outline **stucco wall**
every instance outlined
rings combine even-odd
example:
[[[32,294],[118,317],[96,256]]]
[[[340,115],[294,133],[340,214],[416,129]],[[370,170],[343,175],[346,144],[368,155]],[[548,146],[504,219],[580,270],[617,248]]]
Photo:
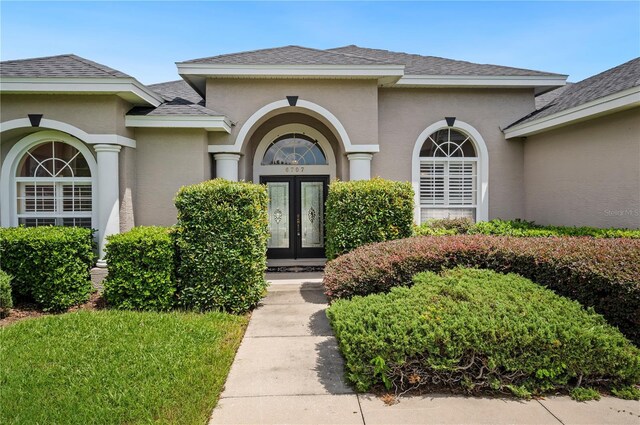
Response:
[[[517,89],[463,89],[404,89],[391,88],[379,90],[379,141],[381,151],[374,155],[372,163],[372,175],[394,180],[411,181],[411,163],[414,146],[420,133],[429,126],[448,117],[454,117],[474,127],[482,136],[487,146],[489,157],[489,218],[516,218],[524,216],[524,181],[523,146],[520,141],[507,141],[502,132],[502,128],[534,110],[534,98],[531,90]]]
[[[134,194],[135,225],[175,225],[177,213],[173,203],[175,195],[181,186],[202,182],[211,178],[211,173],[206,132],[202,130],[142,129],[138,129],[135,136],[137,141],[135,174],[136,182],[136,190]]]
[[[528,137],[524,145],[525,170],[526,218],[544,224],[640,228],[640,107],[635,109],[606,116]]]
[[[290,94],[322,106],[334,114],[345,128],[352,144],[378,144],[378,138],[378,90],[376,80],[288,80],[210,79],[207,83],[207,107],[225,114],[236,123],[229,135],[217,135],[211,142],[217,144],[233,144],[243,124],[258,110],[264,106],[273,102],[283,100]],[[287,107],[266,116],[256,124],[249,134],[251,134],[266,121],[279,114],[303,112],[317,119],[329,128],[335,133],[335,129],[322,117],[296,107]],[[246,154],[240,160],[239,168],[244,171],[252,166]],[[247,152],[246,143],[243,153]]]
[[[89,133],[102,134],[117,134],[127,137],[133,138],[133,130],[126,128],[124,124],[125,114],[133,106],[115,95],[97,95],[29,94],[1,94],[0,99],[0,105],[3,122],[20,118],[27,118],[28,114],[43,114],[45,118],[68,123]]]

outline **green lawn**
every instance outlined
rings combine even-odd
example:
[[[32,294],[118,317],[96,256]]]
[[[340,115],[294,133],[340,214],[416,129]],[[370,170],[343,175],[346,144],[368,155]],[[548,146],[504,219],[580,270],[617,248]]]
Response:
[[[113,311],[85,311],[23,321],[0,330],[0,424],[112,424],[163,423],[204,424],[217,401],[247,323],[247,318],[220,313],[199,314],[185,313],[148,313]]]

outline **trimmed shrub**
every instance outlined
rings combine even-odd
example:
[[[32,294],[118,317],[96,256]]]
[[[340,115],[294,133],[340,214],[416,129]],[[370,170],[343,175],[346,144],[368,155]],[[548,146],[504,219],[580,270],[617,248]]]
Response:
[[[129,309],[155,311],[166,311],[173,306],[176,289],[175,270],[175,251],[174,242],[170,228],[151,226],[139,226],[125,233],[109,236],[106,248],[106,259],[109,269],[108,274],[104,282],[104,297],[111,306],[121,309]]]
[[[640,238],[640,230],[636,230],[609,228],[556,226],[547,226],[539,225],[533,222],[518,219],[510,220],[495,219],[487,222],[480,222],[473,224],[467,219],[442,219],[440,220],[430,220],[414,228],[414,236],[457,234],[480,234],[523,237],[551,237],[574,236],[585,236],[597,238]],[[446,233],[441,229],[447,229]]]
[[[326,255],[328,259],[332,259],[365,244],[408,237],[412,235],[413,212],[413,190],[410,183],[390,181],[379,178],[368,180],[331,183],[326,204]]]
[[[412,288],[393,288],[390,293],[337,301],[329,308],[327,313],[346,360],[347,375],[358,391],[366,391],[375,386],[384,386],[397,392],[422,387],[448,388],[472,393],[485,392],[510,392],[520,398],[562,389],[581,399],[595,399],[598,395],[591,387],[610,389],[640,383],[640,351],[599,315],[524,278],[514,274],[503,275],[489,270],[452,269],[439,276],[431,272],[416,274]]]
[[[265,186],[241,182],[230,182],[220,178],[202,183],[181,188],[175,200],[178,211],[178,226],[177,241],[179,260],[179,304],[185,307],[200,310],[218,309],[234,313],[243,313],[255,306],[262,296],[267,285],[263,275],[266,269],[266,252],[268,236],[268,221],[267,212],[268,198]]]
[[[9,310],[13,307],[13,303],[10,284],[11,280],[11,276],[10,276],[0,269],[0,319],[5,317],[9,315]]]
[[[94,249],[91,230],[77,227],[60,227],[46,226],[44,227],[21,227],[0,229],[0,263],[5,271],[12,275],[12,288],[14,296],[33,300],[46,311],[62,311],[87,300],[92,289],[90,270],[95,261]]]
[[[516,238],[480,235],[461,235],[442,237],[418,237],[376,244],[360,248],[328,263],[325,268],[324,283],[327,295],[332,299],[349,297],[389,291],[393,286],[411,286],[413,274],[424,271],[438,272],[444,269],[459,266],[486,268],[505,273],[512,272],[519,274],[594,309],[636,343],[640,343],[640,240],[634,239],[554,238]]]

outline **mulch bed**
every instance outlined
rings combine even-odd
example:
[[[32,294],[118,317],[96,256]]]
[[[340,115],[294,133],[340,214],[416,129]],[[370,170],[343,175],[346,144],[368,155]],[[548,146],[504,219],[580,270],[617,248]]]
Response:
[[[42,311],[36,304],[25,302],[18,302],[10,311],[9,315],[7,317],[0,319],[0,328],[21,321],[33,318],[57,314]],[[98,310],[106,308],[106,304],[100,293],[94,291],[91,295],[88,301],[80,305],[71,308],[66,312],[72,312],[80,310]]]

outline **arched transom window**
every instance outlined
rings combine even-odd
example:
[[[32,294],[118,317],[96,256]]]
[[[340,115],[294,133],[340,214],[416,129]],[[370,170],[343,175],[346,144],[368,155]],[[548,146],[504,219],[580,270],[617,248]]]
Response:
[[[317,140],[302,134],[291,133],[279,137],[271,143],[267,149],[261,162],[261,165],[327,165],[327,160],[325,155]]]
[[[30,148],[19,162],[16,173],[17,214],[19,225],[32,226],[52,225],[92,227],[92,178],[90,169],[86,159],[77,149],[69,144],[58,141],[48,141]]]
[[[475,221],[478,201],[478,157],[474,142],[467,134],[452,128],[445,128],[437,131],[428,136],[420,150],[420,222],[430,219],[467,217]]]

